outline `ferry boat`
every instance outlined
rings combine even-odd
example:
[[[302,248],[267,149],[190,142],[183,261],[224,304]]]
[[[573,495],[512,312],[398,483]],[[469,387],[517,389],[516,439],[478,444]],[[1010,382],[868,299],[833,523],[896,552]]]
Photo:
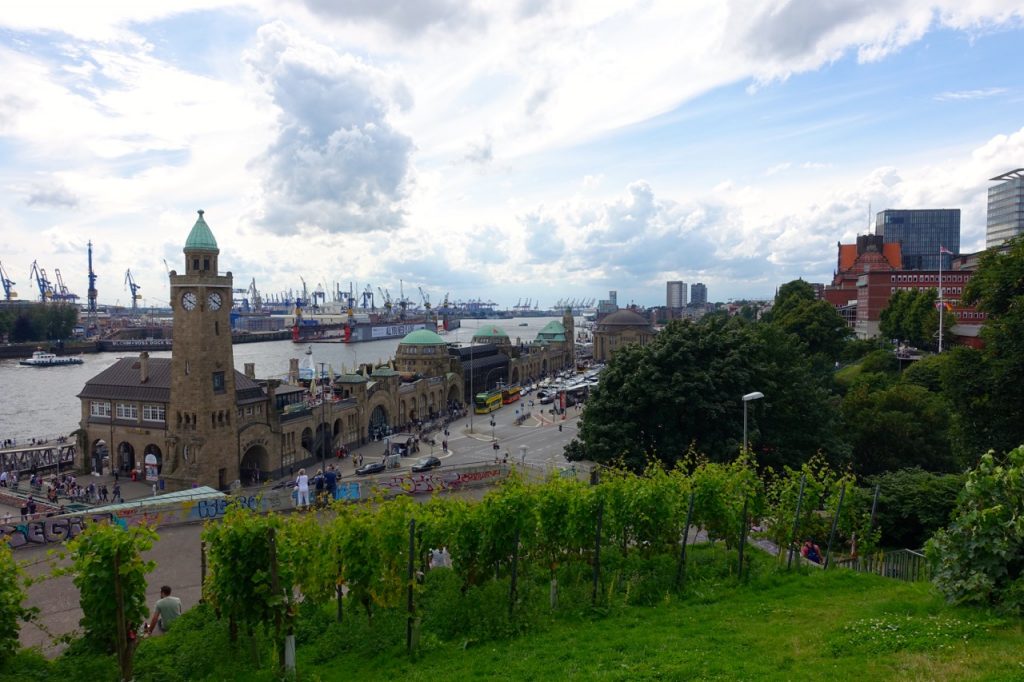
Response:
[[[43,367],[84,364],[82,358],[69,356],[61,357],[51,353],[40,350],[33,352],[31,358],[22,360],[18,363],[26,366]]]

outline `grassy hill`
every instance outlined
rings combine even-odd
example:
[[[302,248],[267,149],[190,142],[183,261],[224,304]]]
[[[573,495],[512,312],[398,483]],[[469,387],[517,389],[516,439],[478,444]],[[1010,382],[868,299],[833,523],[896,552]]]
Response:
[[[844,570],[777,572],[771,560],[757,553],[750,581],[740,585],[729,574],[728,554],[719,548],[695,547],[687,587],[681,596],[671,596],[662,582],[641,594],[642,581],[610,578],[602,588],[603,607],[591,609],[586,575],[564,576],[558,611],[550,612],[546,576],[539,574],[523,583],[515,617],[509,619],[507,584],[500,580],[462,595],[451,571],[432,571],[419,606],[424,632],[418,657],[412,661],[405,653],[405,612],[401,607],[378,611],[371,625],[362,611],[349,608],[342,623],[336,623],[334,606],[301,610],[296,622],[299,678],[306,680],[459,680],[482,679],[529,680],[735,680],[856,679],[879,680],[1024,680],[1024,633],[1021,622],[976,609],[946,606],[927,583],[910,584]],[[137,680],[275,680],[273,647],[265,634],[242,638],[234,647],[227,642],[226,626],[204,607],[195,607],[167,635],[142,642],[136,658]],[[72,653],[50,663],[25,652],[0,675],[0,680],[116,679],[112,660],[76,655]]]

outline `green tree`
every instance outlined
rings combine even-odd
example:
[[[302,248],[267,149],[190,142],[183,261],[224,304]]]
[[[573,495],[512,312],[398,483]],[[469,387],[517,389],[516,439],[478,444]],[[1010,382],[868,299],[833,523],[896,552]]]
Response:
[[[982,456],[977,468],[968,472],[967,480],[959,495],[952,521],[947,528],[939,530],[927,546],[927,554],[933,565],[933,581],[950,602],[991,605],[1018,616],[1024,613],[1024,526],[1021,522],[1021,510],[1024,506],[1024,446],[1008,452],[1005,461],[1001,461],[991,452]]]
[[[137,640],[135,634],[148,615],[146,601],[146,575],[154,569],[155,562],[143,560],[142,554],[150,550],[157,535],[153,529],[145,525],[133,526],[126,529],[116,525],[96,523],[87,527],[85,531],[67,544],[72,558],[70,569],[60,569],[58,573],[70,572],[79,591],[79,603],[83,613],[80,623],[85,630],[85,641],[92,647],[103,652],[117,652],[122,679],[132,679],[132,661]]]
[[[866,479],[868,494],[872,494],[874,486],[878,485],[879,493],[876,523],[881,532],[881,541],[885,546],[904,548],[920,548],[939,529],[947,525],[965,480],[964,474],[943,474],[928,472],[917,467],[883,473]]]
[[[22,584],[23,574],[13,556],[13,552],[7,542],[0,540],[0,667],[17,651],[19,644],[19,621],[28,620],[32,612],[21,605],[26,597]]]
[[[965,362],[978,372],[985,386],[970,383],[967,387],[954,385],[954,379],[966,379],[960,366],[951,368],[946,386],[966,429],[972,425],[982,432],[976,435],[962,434],[965,440],[972,439],[983,451],[993,447],[997,452],[1004,452],[1024,442],[1024,237],[1018,237],[1010,242],[1005,252],[991,250],[982,255],[977,271],[965,288],[963,299],[965,303],[974,305],[989,316],[980,332],[985,345],[980,354],[980,362],[963,354],[957,358],[957,364]]]
[[[773,325],[748,323],[716,316],[696,322],[673,322],[647,346],[627,346],[616,353],[602,376],[601,385],[588,402],[580,432],[580,445],[567,448],[567,455],[606,463],[621,460],[632,471],[643,471],[650,456],[670,467],[692,446],[719,462],[731,459],[738,453],[743,430],[743,407],[740,396],[755,390],[763,392],[766,399],[749,404],[749,436],[760,463],[775,466],[803,461],[820,448],[834,458],[843,458],[846,448],[838,436],[836,404],[796,338]]]
[[[917,385],[903,383],[876,390],[866,383],[854,385],[843,399],[842,408],[845,432],[852,448],[852,467],[860,476],[896,469],[917,466],[930,471],[955,471],[956,465],[950,449],[947,433],[949,418],[948,410],[942,398]]]

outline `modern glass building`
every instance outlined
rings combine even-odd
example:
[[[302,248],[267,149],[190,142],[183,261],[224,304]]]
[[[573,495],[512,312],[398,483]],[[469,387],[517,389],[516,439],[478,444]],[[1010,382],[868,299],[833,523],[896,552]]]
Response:
[[[690,289],[690,305],[694,307],[704,307],[707,303],[707,288],[705,284],[697,282],[693,284]]]
[[[687,283],[680,281],[668,281],[666,289],[666,306],[670,309],[680,309],[686,306],[687,302]]]
[[[1001,184],[989,187],[986,238],[986,248],[998,247],[1008,240],[1024,233],[1024,168],[1019,168],[990,179]]]
[[[887,209],[876,214],[875,234],[883,237],[883,243],[901,243],[902,261],[901,265],[903,270],[935,270],[939,268],[940,248],[944,248],[953,254],[943,254],[941,267],[949,270],[953,256],[959,254],[961,209],[941,209],[901,210]]]

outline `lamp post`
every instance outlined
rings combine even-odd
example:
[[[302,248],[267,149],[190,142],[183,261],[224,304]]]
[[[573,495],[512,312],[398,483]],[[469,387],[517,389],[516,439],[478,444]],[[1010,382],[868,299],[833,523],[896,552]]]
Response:
[[[747,435],[748,427],[747,406],[750,401],[762,399],[765,395],[763,393],[755,391],[742,396],[743,408],[743,450],[745,453],[748,448],[748,440]]]
[[[326,402],[325,387],[323,386],[324,362],[320,362],[320,386],[321,390],[320,394],[321,406],[321,421],[320,425],[321,431],[321,453],[322,469],[326,471],[326,444],[327,430],[325,424],[325,412]]]
[[[495,427],[496,423],[493,414],[490,419],[490,424],[492,431],[492,443],[495,439]]]
[[[471,340],[470,342],[470,395],[469,399],[470,427],[469,431],[473,434],[473,416],[475,412],[475,400],[473,374],[473,345]]]

